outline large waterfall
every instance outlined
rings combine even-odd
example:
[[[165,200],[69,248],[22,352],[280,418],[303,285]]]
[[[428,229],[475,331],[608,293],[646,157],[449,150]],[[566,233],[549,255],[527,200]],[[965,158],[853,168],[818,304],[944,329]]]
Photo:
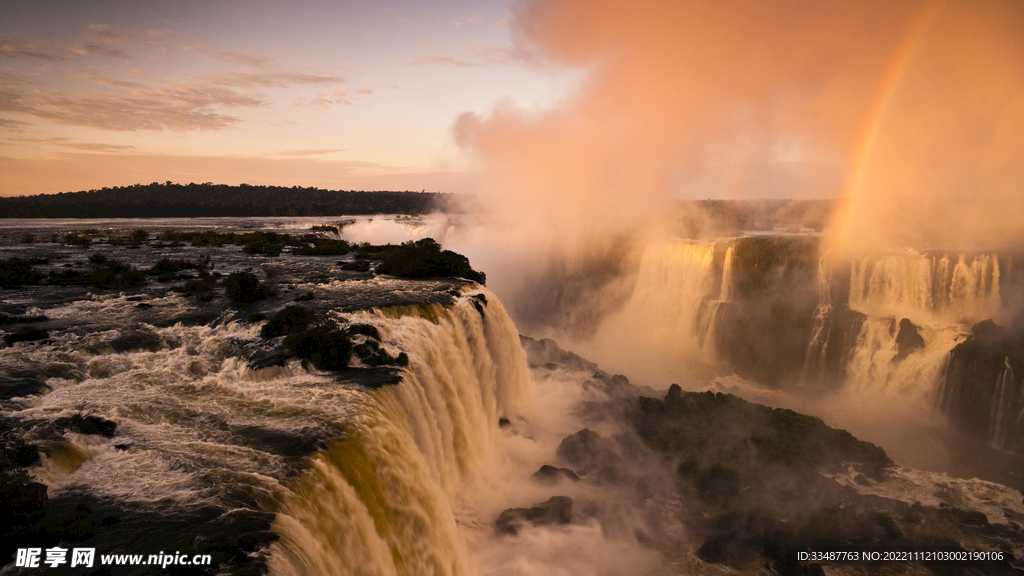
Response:
[[[496,298],[483,292],[488,305],[477,310],[480,300],[465,297],[451,309],[439,305],[360,314],[359,320],[379,326],[385,342],[408,352],[411,360],[400,384],[368,393],[357,401],[343,439],[313,457],[313,466],[289,486],[281,498],[274,528],[282,537],[270,559],[273,573],[303,575],[324,574],[386,575],[439,574],[456,576],[473,572],[456,525],[457,511],[488,482],[487,471],[492,467],[500,418],[518,419],[531,402],[532,385],[516,329]]]
[[[734,370],[744,378],[783,387],[797,383],[804,389],[840,390],[847,398],[882,399],[917,408],[925,414],[940,405],[950,352],[970,335],[972,325],[986,318],[1002,318],[1004,285],[1011,265],[1009,257],[991,253],[923,252],[907,248],[841,261],[820,253],[814,238],[768,236],[712,243],[678,241],[648,245],[642,253],[633,290],[621,311],[607,318],[595,340],[604,359],[619,354],[633,361],[618,364],[627,373],[658,386],[677,380],[696,382],[688,365],[701,364],[719,372]],[[991,408],[990,443],[1001,448],[1017,414],[1010,414],[1018,396],[1012,367],[990,383],[994,391],[975,398]]]

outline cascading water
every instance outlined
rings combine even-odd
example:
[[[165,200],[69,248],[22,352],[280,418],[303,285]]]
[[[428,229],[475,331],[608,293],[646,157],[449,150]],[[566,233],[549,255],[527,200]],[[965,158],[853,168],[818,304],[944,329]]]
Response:
[[[869,258],[854,260],[852,266],[849,307],[871,314],[884,315],[898,314],[917,320],[932,318],[950,321],[969,320],[976,321],[998,315],[1001,309],[1000,276],[999,257],[994,254],[983,254],[970,258],[963,254],[957,255],[955,265],[948,254],[928,255],[911,250],[888,254],[873,261]]]
[[[515,327],[495,297],[486,292],[486,313],[470,304],[479,301],[464,297],[454,308],[435,306],[361,314],[358,320],[378,324],[386,342],[409,352],[410,364],[399,385],[370,392],[358,401],[344,439],[313,458],[313,465],[280,496],[276,530],[282,537],[269,561],[274,574],[445,574],[454,576],[474,572],[455,522],[469,497],[488,482],[486,473],[495,457],[494,439],[500,418],[518,419],[532,399],[531,381]]]
[[[711,243],[698,243],[683,241],[651,243],[642,253],[631,293],[623,308],[605,319],[591,342],[581,344],[580,348],[606,351],[606,364],[613,369],[629,373],[643,380],[656,381],[668,376],[660,370],[670,364],[669,372],[680,369],[686,362],[714,361],[716,318],[721,302],[731,299],[733,291],[733,248]]]
[[[989,444],[998,449],[1005,450],[1014,450],[1016,441],[1020,434],[1019,428],[1024,420],[1024,410],[1021,405],[1024,400],[1024,383],[1016,385],[1014,372],[1007,357],[1004,361],[1005,367],[998,379],[990,410],[988,438]]]
[[[949,353],[966,335],[972,322],[998,316],[1001,310],[999,257],[993,253],[974,256],[939,254],[928,255],[907,250],[884,255],[871,263],[868,258],[852,261],[849,306],[868,315],[854,346],[848,353],[849,362],[846,372],[847,385],[868,393],[910,397],[930,405],[935,403]],[[916,324],[914,328],[923,340],[923,345],[912,351],[901,353],[897,340],[900,329],[896,320],[902,317]]]

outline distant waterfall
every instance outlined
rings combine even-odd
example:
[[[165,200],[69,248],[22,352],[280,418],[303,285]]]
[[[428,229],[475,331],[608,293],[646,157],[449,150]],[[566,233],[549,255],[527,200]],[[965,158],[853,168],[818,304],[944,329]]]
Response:
[[[988,443],[996,448],[1006,450],[1014,450],[1013,444],[1019,434],[1019,430],[1024,414],[1021,407],[1024,400],[1024,390],[1019,389],[1015,381],[1015,376],[1008,357],[1004,360],[1005,368],[1000,375],[997,382],[990,409]]]
[[[823,261],[819,267],[820,304],[816,312],[814,333],[809,344],[803,380],[827,380],[826,369],[831,369],[843,387],[872,395],[908,396],[928,403],[936,400],[949,353],[966,334],[971,323],[998,315],[1001,309],[1000,264],[996,254],[975,255],[924,254],[909,249],[853,260],[850,265],[848,308],[832,301],[833,288]],[[908,318],[924,344],[901,354],[897,340],[901,318]],[[832,361],[826,366],[826,355]]]
[[[827,253],[819,257],[818,270],[819,303],[815,311],[814,326],[811,339],[808,346],[801,380],[806,383],[824,379],[827,362],[829,339],[832,332],[832,313],[833,309],[830,283],[831,277]]]
[[[282,575],[458,575],[474,573],[455,521],[461,497],[486,482],[486,468],[494,453],[492,440],[501,417],[516,418],[531,403],[532,382],[515,327],[496,297],[485,291],[486,307],[472,297],[462,297],[454,307],[430,306],[361,314],[360,320],[378,325],[386,344],[406,351],[411,359],[400,384],[366,393],[354,409],[354,416],[342,440],[313,457],[311,465],[278,499],[279,513],[273,529],[281,536],[270,559],[272,573]]]
[[[874,260],[867,258],[852,261],[849,307],[871,314],[892,314],[919,319],[926,316],[946,318],[952,321],[967,319],[975,321],[996,316],[1001,308],[1000,277],[999,258],[994,254],[986,254],[969,257],[963,254],[955,256],[955,261],[947,254],[926,255],[910,250],[889,254]]]

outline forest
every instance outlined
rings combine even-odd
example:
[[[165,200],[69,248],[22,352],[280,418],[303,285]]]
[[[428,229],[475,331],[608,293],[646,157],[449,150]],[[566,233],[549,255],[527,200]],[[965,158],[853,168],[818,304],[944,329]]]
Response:
[[[397,214],[424,214],[436,211],[453,211],[453,194],[428,192],[370,191],[366,192],[241,184],[237,186],[208,183],[175,184],[169,181],[164,183],[139,184],[95,190],[0,198],[0,218],[119,218],[315,216],[330,215]]]

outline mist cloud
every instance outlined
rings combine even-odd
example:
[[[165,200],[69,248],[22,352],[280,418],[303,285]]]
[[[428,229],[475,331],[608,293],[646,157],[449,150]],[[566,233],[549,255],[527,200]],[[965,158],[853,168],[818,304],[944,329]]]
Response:
[[[998,215],[1021,205],[1024,160],[1024,54],[1017,48],[1024,31],[1024,4],[1006,1],[958,2],[823,2],[791,0],[777,2],[640,0],[626,4],[609,0],[547,0],[520,3],[511,26],[518,53],[540,66],[577,68],[586,72],[577,91],[555,107],[537,112],[502,104],[486,115],[464,114],[454,124],[455,140],[486,168],[494,214],[527,219],[546,231],[573,237],[647,227],[666,211],[663,203],[670,198],[840,197],[859,181],[848,204],[856,232],[846,239],[881,244],[897,242],[990,241],[1020,234],[1023,226]],[[944,209],[951,199],[973,198],[966,213],[950,214]],[[893,77],[895,59],[907,60]]]

